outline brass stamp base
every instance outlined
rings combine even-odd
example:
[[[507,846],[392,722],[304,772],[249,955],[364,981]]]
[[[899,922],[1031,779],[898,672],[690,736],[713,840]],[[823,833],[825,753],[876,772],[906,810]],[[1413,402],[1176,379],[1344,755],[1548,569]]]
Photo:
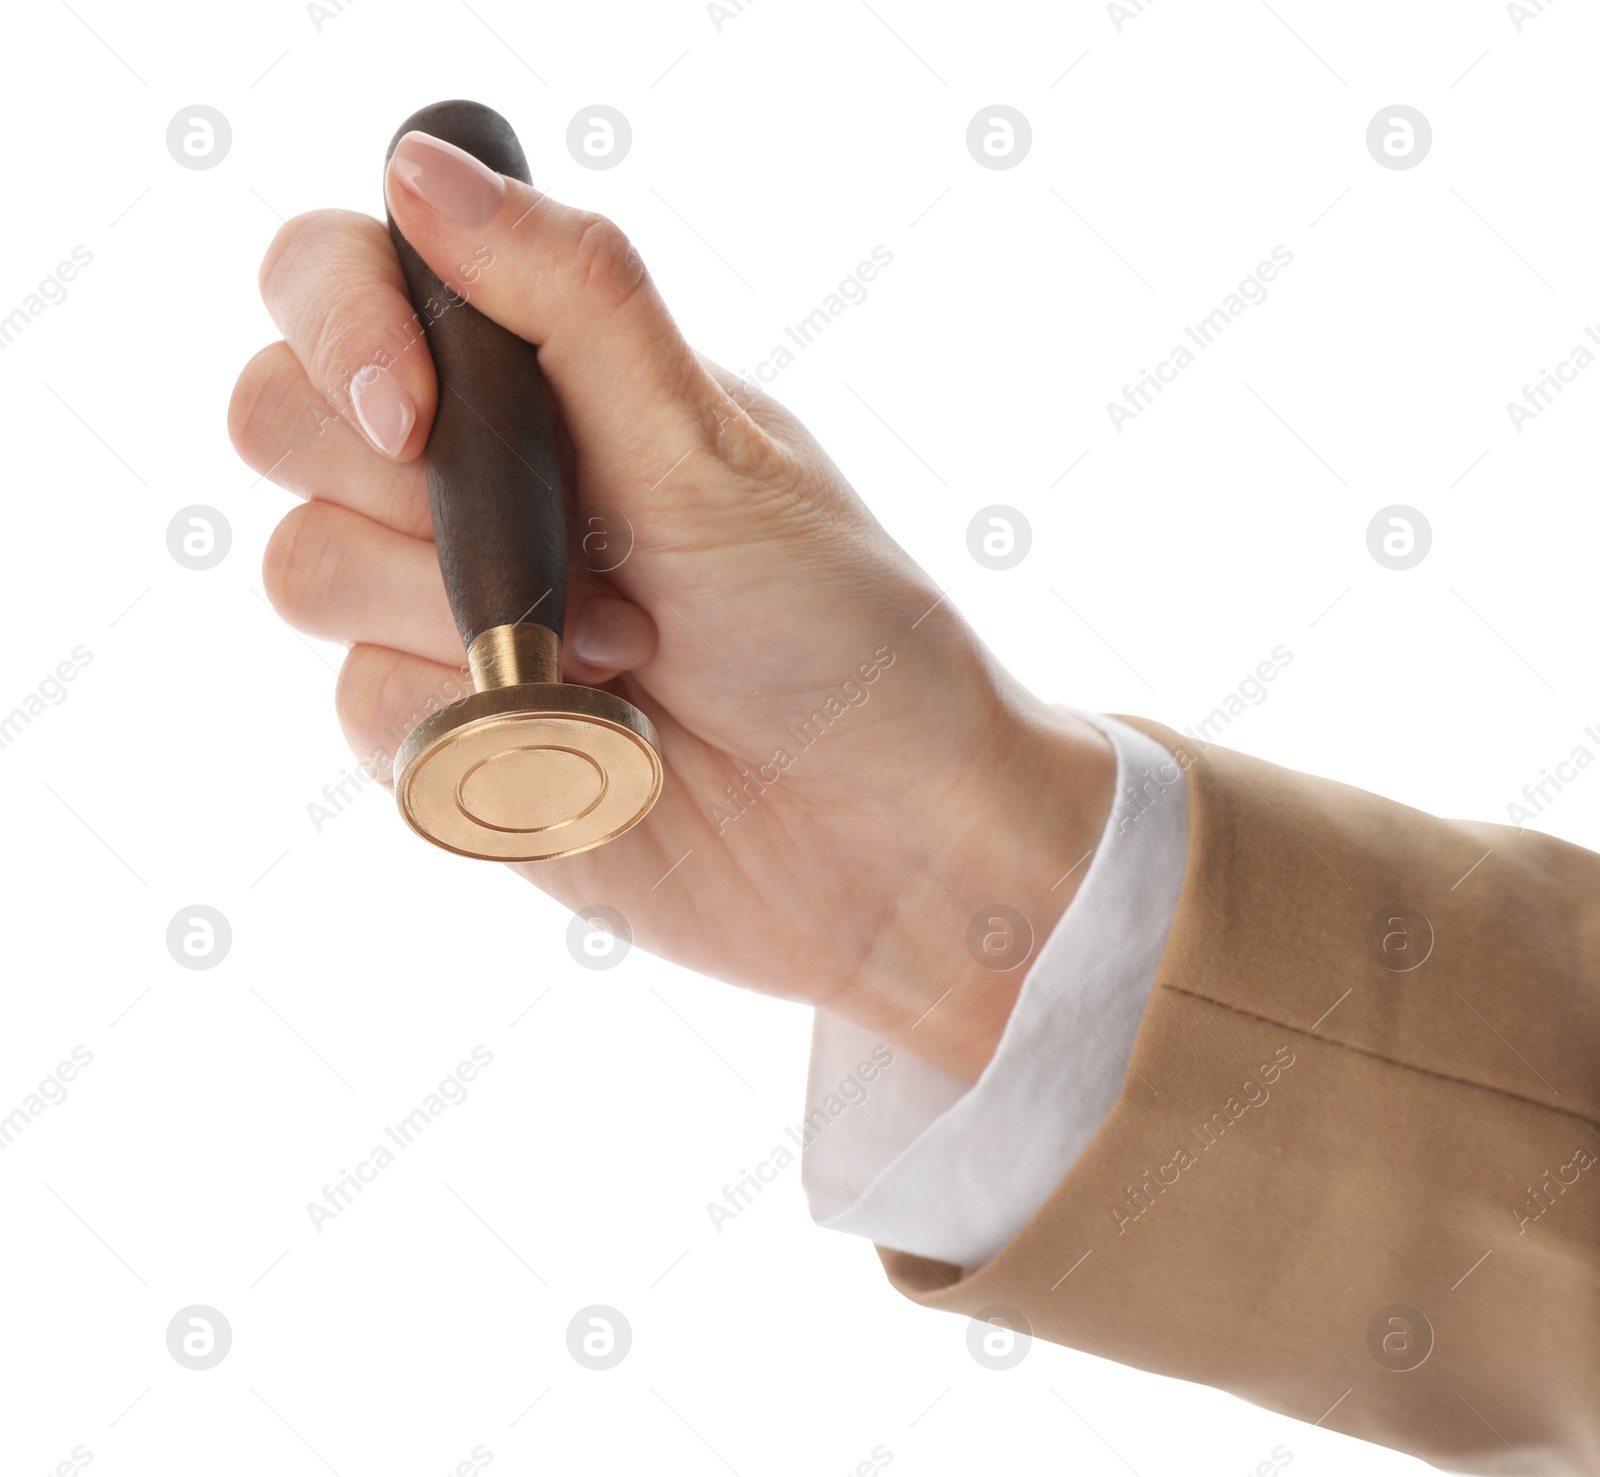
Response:
[[[396,797],[407,824],[432,843],[464,856],[503,861],[534,861],[569,855],[598,846],[627,830],[647,813],[661,791],[663,773],[657,736],[648,718],[624,699],[597,689],[556,682],[524,682],[480,691],[428,717],[407,735],[395,758]]]

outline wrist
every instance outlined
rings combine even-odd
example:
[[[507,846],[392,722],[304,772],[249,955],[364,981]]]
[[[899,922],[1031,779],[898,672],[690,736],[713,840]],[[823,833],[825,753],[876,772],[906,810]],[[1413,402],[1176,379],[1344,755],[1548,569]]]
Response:
[[[1102,835],[1114,798],[1117,756],[1107,737],[1083,719],[1041,703],[1000,674],[983,723],[949,770],[938,808],[907,841],[925,860],[924,874],[907,887],[860,984],[838,1008],[889,1041],[968,1082],[975,1081],[994,1053],[1029,967],[1075,896]]]

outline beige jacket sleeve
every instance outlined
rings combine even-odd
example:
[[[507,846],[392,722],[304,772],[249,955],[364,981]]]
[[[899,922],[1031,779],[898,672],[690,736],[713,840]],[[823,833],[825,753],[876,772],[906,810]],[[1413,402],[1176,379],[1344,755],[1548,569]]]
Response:
[[[1187,769],[1191,809],[1187,876],[1118,1106],[1034,1220],[989,1264],[970,1271],[879,1248],[892,1282],[917,1303],[975,1316],[996,1308],[1019,1311],[1035,1335],[1147,1370],[1214,1386],[1283,1413],[1476,1473],[1600,1474],[1600,856],[1528,830],[1441,820],[1342,784],[1298,774],[1134,720]]]

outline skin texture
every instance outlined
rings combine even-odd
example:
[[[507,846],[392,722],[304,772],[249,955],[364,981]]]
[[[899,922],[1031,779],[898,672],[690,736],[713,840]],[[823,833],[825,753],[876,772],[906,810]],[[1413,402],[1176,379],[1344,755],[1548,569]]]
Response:
[[[386,189],[396,223],[434,269],[487,315],[539,346],[561,447],[574,552],[595,508],[632,524],[632,554],[603,577],[573,560],[562,671],[566,680],[612,687],[650,715],[663,740],[667,787],[649,818],[622,838],[581,856],[516,868],[570,908],[604,903],[625,913],[638,945],[736,985],[824,1006],[970,1082],[990,1059],[1026,968],[983,968],[966,943],[974,914],[1002,903],[1030,920],[1035,952],[1075,892],[1110,809],[1116,766],[1108,743],[1088,725],[1039,703],[999,666],[927,576],[886,533],[806,430],[783,407],[696,354],[682,337],[634,248],[614,224],[509,179],[499,209],[470,227],[437,212],[391,170]],[[245,364],[229,406],[229,431],[243,461],[302,498],[271,535],[262,572],[272,605],[300,631],[350,647],[334,698],[352,748],[382,766],[414,718],[459,691],[463,649],[449,612],[432,545],[423,457],[437,389],[423,339],[402,350],[412,312],[385,227],[372,218],[333,209],[299,216],[277,233],[260,270],[261,294],[283,338]],[[352,410],[351,380],[371,364],[386,364],[381,435],[416,414],[398,449],[385,453]],[[865,694],[805,750],[785,734],[849,683]],[[739,808],[726,794],[783,747],[795,761]]]

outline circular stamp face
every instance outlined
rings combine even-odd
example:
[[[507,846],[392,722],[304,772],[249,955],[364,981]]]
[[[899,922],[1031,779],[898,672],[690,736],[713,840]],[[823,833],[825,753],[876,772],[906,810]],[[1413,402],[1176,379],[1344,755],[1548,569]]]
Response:
[[[1008,1305],[991,1305],[983,1309],[969,1322],[966,1333],[966,1342],[969,1353],[975,1362],[990,1370],[1006,1370],[1016,1367],[1026,1358],[1031,1346],[1031,1325],[1020,1311]]]
[[[620,1311],[608,1305],[590,1305],[574,1314],[567,1327],[566,1338],[568,1350],[575,1362],[590,1370],[603,1371],[616,1367],[626,1358],[631,1348],[632,1338],[631,1325]]]
[[[1406,1305],[1392,1305],[1378,1311],[1369,1322],[1366,1337],[1368,1352],[1375,1362],[1394,1372],[1406,1372],[1416,1369],[1426,1361],[1434,1347],[1434,1330],[1426,1315],[1416,1308]]]
[[[465,815],[488,829],[519,833],[543,832],[568,825],[591,812],[605,795],[608,776],[589,755],[561,745],[527,744],[502,750],[476,763],[457,783],[457,800]]]
[[[488,688],[428,717],[408,734],[397,755],[396,799],[408,825],[436,844],[463,855],[501,861],[534,861],[581,852],[619,835],[645,816],[660,793],[663,771],[651,724],[641,713],[610,693],[567,684]]]
[[[186,1368],[199,1371],[213,1368],[224,1360],[231,1349],[232,1333],[228,1320],[221,1312],[211,1306],[198,1304],[185,1307],[174,1314],[166,1330],[166,1344],[174,1360]]]

